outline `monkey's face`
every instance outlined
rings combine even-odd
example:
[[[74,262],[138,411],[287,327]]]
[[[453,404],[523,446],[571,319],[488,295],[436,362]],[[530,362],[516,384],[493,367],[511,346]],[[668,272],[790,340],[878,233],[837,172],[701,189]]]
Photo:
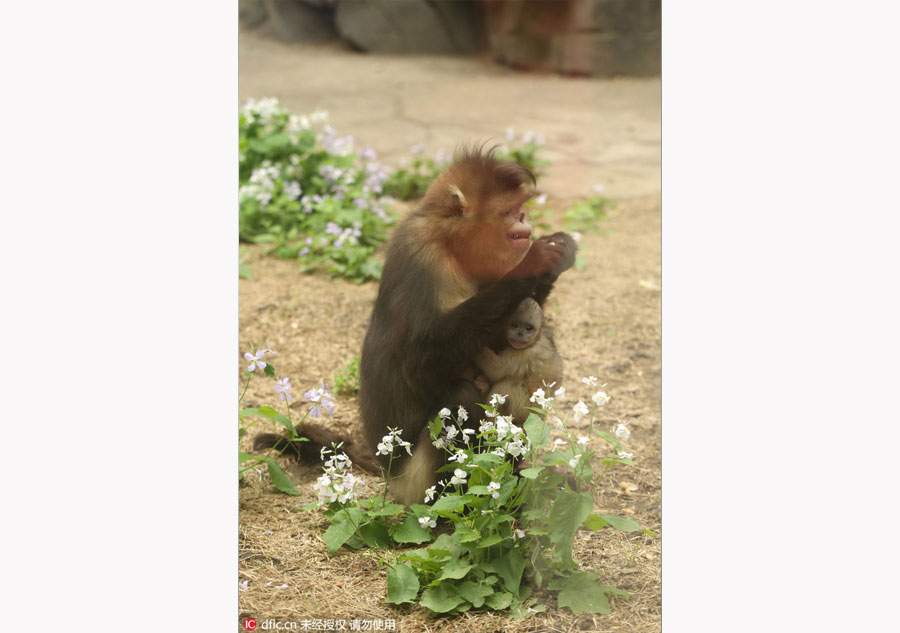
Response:
[[[538,331],[534,324],[526,320],[518,319],[514,317],[508,326],[507,335],[507,339],[510,345],[516,349],[523,349],[528,347],[533,343]]]
[[[531,245],[531,227],[526,221],[521,198],[504,197],[493,201],[506,204],[490,204],[468,217],[459,218],[459,222],[467,224],[455,244],[454,251],[467,274],[476,279],[483,280],[494,280],[502,277],[516,266],[524,257]]]

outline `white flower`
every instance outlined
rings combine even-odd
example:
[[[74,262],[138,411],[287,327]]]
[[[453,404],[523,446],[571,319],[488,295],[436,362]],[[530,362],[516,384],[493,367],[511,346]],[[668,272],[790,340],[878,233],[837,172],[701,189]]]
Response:
[[[603,184],[597,184],[593,185],[592,190],[597,194],[601,194],[605,189],[605,188]]]
[[[491,396],[489,403],[493,408],[500,404],[504,404],[508,395],[501,395],[496,393]]]
[[[630,431],[624,423],[619,423],[614,430],[615,437],[620,440],[625,441],[629,439],[630,435]]]
[[[505,457],[506,454],[503,448],[499,447],[491,451],[491,453],[499,456],[500,457]]]
[[[456,437],[459,432],[455,425],[447,425],[443,427],[445,432],[448,439],[451,440]]]
[[[511,537],[513,541],[525,538],[526,534],[523,530],[519,529],[515,529],[512,534]]]
[[[501,486],[502,485],[498,482],[492,481],[488,484],[488,488],[491,490],[500,490]]]
[[[468,473],[461,469],[455,469],[454,475],[449,482],[453,485],[465,484]]]
[[[550,421],[554,422],[558,430],[562,432],[565,430],[564,424],[562,420],[557,416],[552,416]]]
[[[464,407],[460,406],[458,409],[457,415],[458,419],[462,421],[466,421],[468,419],[468,415],[466,410]]]
[[[566,441],[560,438],[556,438],[554,441],[554,448],[557,449],[564,447],[567,443]]]
[[[582,447],[586,447],[590,439],[586,436],[580,436],[578,440],[577,439],[577,444]]]
[[[447,407],[443,408],[439,411],[438,415],[443,419],[449,418],[451,416],[451,412]]]
[[[554,397],[557,399],[561,400],[565,398],[565,387],[559,387],[554,393]]]
[[[434,497],[436,493],[436,486],[432,486],[426,490],[426,495],[423,503],[429,503]]]
[[[552,398],[545,397],[544,389],[540,388],[534,392],[530,398],[530,402],[536,402],[541,408],[546,409],[550,408],[552,405]]]
[[[573,408],[574,415],[574,419],[576,423],[580,421],[583,417],[589,415],[589,410],[587,406],[584,402],[579,400],[579,401]]]
[[[466,452],[462,450],[458,450],[456,454],[448,458],[448,461],[456,461],[461,464],[467,460],[468,456]]]
[[[598,381],[597,377],[594,376],[584,377],[580,381],[586,385],[595,387],[598,385]]]
[[[576,454],[573,458],[569,460],[568,464],[569,464],[570,468],[575,469],[577,466],[579,462],[582,457],[582,454]]]
[[[634,454],[626,452],[622,451],[623,452],[618,452],[617,457],[621,459],[630,459],[634,456],[632,455]]]
[[[432,516],[427,515],[419,518],[418,517],[418,521],[423,528],[432,528],[436,527],[436,521]]]
[[[467,428],[462,430],[462,438],[465,443],[468,444],[469,440],[469,435],[475,434],[477,432],[473,429],[471,429]]]
[[[598,391],[592,396],[592,400],[599,406],[603,406],[610,401],[610,397],[606,393],[602,391]]]

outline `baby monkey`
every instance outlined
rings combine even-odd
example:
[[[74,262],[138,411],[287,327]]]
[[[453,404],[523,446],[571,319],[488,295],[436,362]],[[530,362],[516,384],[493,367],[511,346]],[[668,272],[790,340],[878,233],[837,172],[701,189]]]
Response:
[[[545,384],[561,381],[563,368],[561,359],[555,347],[552,330],[549,326],[544,327],[544,315],[539,304],[533,298],[526,298],[519,305],[507,325],[505,335],[510,347],[496,353],[489,347],[485,347],[474,358],[478,367],[491,384],[490,392],[508,396],[500,409],[501,415],[511,415],[518,424],[523,424],[529,413],[526,407],[535,405],[530,402],[531,395]]]

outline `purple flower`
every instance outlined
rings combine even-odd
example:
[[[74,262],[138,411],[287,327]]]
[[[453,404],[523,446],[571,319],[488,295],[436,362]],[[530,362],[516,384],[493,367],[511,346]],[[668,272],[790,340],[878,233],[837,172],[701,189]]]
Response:
[[[333,396],[327,390],[327,386],[323,381],[319,387],[311,389],[304,393],[304,398],[314,404],[309,411],[309,415],[314,418],[318,418],[323,410],[329,415],[334,415],[334,407]]]
[[[289,392],[292,388],[289,381],[289,378],[285,377],[277,381],[274,390],[279,393],[278,402],[284,399],[288,402],[292,401],[292,396]]]
[[[244,354],[245,359],[252,361],[248,367],[247,370],[251,372],[255,370],[258,366],[261,369],[265,369],[267,363],[261,360],[265,354],[265,350],[259,349],[255,353],[248,352]]]

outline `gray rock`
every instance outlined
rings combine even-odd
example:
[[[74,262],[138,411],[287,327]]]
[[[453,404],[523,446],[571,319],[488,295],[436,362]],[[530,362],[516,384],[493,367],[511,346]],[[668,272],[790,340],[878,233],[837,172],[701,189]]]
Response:
[[[477,49],[479,39],[478,16],[474,3],[470,1],[385,0],[338,0],[336,8],[336,25],[340,35],[360,50],[373,52],[450,54],[471,52]]]
[[[262,28],[263,31],[283,41],[291,42],[321,43],[335,40],[339,37],[333,23],[331,9],[327,7],[319,8],[311,6],[300,0],[262,0],[268,18]]]

